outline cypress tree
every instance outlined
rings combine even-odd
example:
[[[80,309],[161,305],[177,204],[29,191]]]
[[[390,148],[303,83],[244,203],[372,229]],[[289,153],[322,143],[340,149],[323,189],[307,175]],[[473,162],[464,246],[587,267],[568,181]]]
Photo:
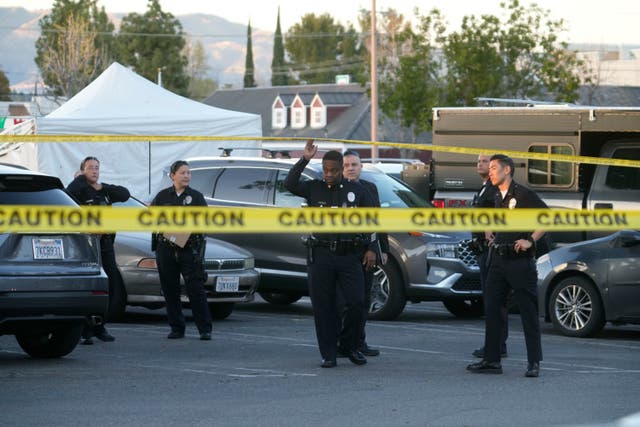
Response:
[[[271,67],[271,82],[272,86],[284,86],[289,85],[289,80],[286,68],[284,47],[280,21],[280,8],[278,8],[277,25],[274,37],[273,57]]]
[[[252,33],[250,21],[249,22],[247,32],[247,50],[245,64],[244,84],[244,88],[249,88],[257,86],[254,78],[254,70],[255,70],[253,57],[252,46]]]

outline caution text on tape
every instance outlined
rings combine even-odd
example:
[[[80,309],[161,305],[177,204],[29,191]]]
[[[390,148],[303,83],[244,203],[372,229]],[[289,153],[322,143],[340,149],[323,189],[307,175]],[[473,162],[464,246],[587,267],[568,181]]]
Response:
[[[89,206],[79,208],[51,206],[6,206],[0,206],[0,232],[73,232],[104,233],[122,231],[172,231],[214,233],[271,233],[352,232],[451,231],[531,231],[539,229],[550,231],[640,229],[640,211],[528,209],[470,209],[466,208],[446,209],[341,208],[337,209],[319,208],[242,208],[220,207],[182,207],[120,208]]]

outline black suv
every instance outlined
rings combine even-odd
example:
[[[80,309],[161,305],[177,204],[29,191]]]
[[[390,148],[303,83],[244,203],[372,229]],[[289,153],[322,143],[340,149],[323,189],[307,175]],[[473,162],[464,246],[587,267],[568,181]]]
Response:
[[[107,311],[108,299],[108,285],[107,278],[101,267],[99,240],[95,235],[72,233],[58,233],[30,232],[18,233],[0,232],[0,335],[14,335],[22,349],[32,357],[45,358],[61,357],[71,352],[79,342],[84,324],[102,321]],[[11,213],[4,207],[8,205],[47,205],[78,206],[65,191],[62,182],[57,178],[14,167],[0,165],[0,222],[5,223]]]
[[[372,319],[391,320],[402,312],[407,301],[416,302],[433,300],[442,301],[451,312],[459,316],[482,314],[482,307],[478,268],[466,245],[470,237],[470,233],[426,233],[417,231],[409,233],[398,232],[389,234],[390,258],[388,264],[375,270],[370,315]],[[188,158],[192,175],[191,186],[204,194],[208,204],[215,206],[286,207],[300,207],[305,200],[292,194],[284,188],[284,180],[296,160],[234,157]],[[251,251],[254,255],[256,268],[261,274],[258,292],[267,301],[277,304],[291,303],[308,294],[306,275],[306,251],[300,234],[247,234],[218,234],[212,236],[232,243]],[[366,164],[362,173],[362,178],[375,184],[378,190],[382,208],[431,208],[430,204],[405,184]],[[305,169],[301,179],[322,179],[322,170],[320,162],[312,161]],[[170,182],[165,170],[162,186],[169,186]]]

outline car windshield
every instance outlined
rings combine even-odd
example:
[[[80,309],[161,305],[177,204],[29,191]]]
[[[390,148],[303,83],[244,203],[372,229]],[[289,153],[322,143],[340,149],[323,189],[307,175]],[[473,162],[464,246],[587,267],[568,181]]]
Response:
[[[380,206],[389,208],[420,208],[431,207],[430,203],[422,198],[422,197],[407,186],[383,173],[377,173],[366,170],[362,172],[361,178],[375,184],[379,194]]]

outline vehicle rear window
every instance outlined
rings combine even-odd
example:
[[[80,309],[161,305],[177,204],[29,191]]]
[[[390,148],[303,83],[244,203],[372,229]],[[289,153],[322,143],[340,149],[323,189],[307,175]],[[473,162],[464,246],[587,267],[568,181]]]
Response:
[[[213,197],[219,200],[259,204],[265,204],[265,194],[270,184],[269,178],[271,171],[267,169],[253,168],[226,168],[220,175],[215,186]]]
[[[73,206],[77,206],[74,200],[66,193],[60,189],[49,189],[51,190],[37,191],[10,191],[4,190],[0,191],[0,205],[52,205]]]

